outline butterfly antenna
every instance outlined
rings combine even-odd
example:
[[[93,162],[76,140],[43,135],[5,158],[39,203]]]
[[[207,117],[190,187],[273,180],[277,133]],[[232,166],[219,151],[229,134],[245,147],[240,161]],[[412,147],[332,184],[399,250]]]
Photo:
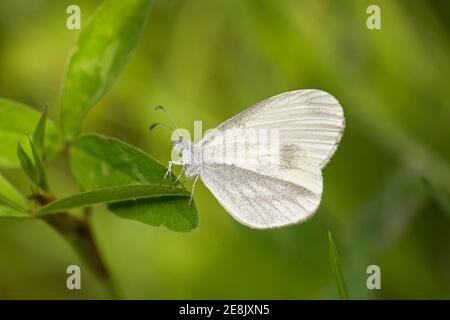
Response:
[[[170,113],[166,111],[164,107],[160,105],[156,105],[158,106],[155,106],[155,110],[164,112],[171,120],[174,126],[178,129],[178,126],[174,118]]]
[[[171,127],[161,123],[154,123],[149,126],[149,130],[152,130],[159,126],[170,130],[173,131],[175,130]]]

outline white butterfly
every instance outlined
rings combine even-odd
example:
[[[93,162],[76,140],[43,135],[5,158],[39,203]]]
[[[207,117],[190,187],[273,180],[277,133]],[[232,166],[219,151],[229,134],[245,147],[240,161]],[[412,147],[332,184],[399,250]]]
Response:
[[[249,227],[261,229],[274,228],[302,222],[309,218],[318,208],[323,190],[322,169],[334,154],[343,133],[345,122],[342,108],[336,99],[328,93],[318,90],[298,90],[280,94],[260,102],[254,105],[221,124],[212,132],[207,134],[198,142],[194,144],[189,140],[175,134],[172,139],[174,150],[180,153],[180,159],[169,162],[168,175],[174,165],[181,165],[186,178],[195,178],[192,193],[199,177],[222,205],[236,220]],[[234,134],[234,139],[223,139],[227,132],[242,132],[237,130],[269,130],[277,135],[277,148],[264,148],[264,155],[256,152],[261,141],[248,139],[242,144],[239,154],[247,152],[246,161],[235,161],[209,155],[228,154],[228,150],[236,150],[240,134]]]

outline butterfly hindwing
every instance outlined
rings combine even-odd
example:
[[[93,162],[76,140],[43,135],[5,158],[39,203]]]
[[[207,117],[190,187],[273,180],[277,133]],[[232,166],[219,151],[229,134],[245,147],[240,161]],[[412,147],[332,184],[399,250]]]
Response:
[[[298,184],[287,181],[281,178],[261,175],[252,171],[234,165],[218,164],[203,164],[201,178],[205,185],[214,195],[225,209],[237,220],[247,226],[260,229],[279,227],[297,223],[306,220],[317,208],[320,202],[321,194],[313,191]],[[321,187],[321,174],[317,171],[316,176],[317,182]]]

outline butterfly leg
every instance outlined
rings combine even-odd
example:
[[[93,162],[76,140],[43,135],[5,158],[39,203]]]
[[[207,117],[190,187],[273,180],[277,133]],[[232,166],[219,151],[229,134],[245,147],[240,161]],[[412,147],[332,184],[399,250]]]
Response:
[[[171,173],[173,165],[173,163],[174,162],[170,161],[168,163],[168,169],[163,177],[160,182],[160,187],[164,181],[169,174],[170,174],[170,178],[171,177]]]
[[[189,205],[191,205],[193,198],[194,191],[198,178],[199,180],[200,175],[198,175],[194,178],[196,179],[194,180],[191,192],[190,198],[188,204]]]
[[[183,165],[180,173],[176,179],[173,183],[174,184],[176,184],[179,180],[180,179],[184,172],[185,168]]]

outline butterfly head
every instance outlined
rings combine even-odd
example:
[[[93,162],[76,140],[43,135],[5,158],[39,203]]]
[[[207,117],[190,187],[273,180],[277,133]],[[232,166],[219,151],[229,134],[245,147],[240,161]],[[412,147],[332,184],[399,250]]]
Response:
[[[178,135],[174,135],[176,136],[172,137],[171,142],[175,150],[180,151],[182,150],[185,143],[184,143],[185,141],[183,137],[184,136]]]
[[[189,139],[184,137],[181,133],[184,131],[180,129],[179,129],[175,120],[162,106],[159,105],[154,108],[157,110],[164,112],[170,119],[172,121],[173,127],[165,124],[159,123],[154,123],[148,128],[151,130],[159,126],[167,129],[171,131],[172,131],[172,135],[171,142],[173,146],[173,150],[181,154],[183,153],[183,150],[191,148],[190,147],[190,143]]]

